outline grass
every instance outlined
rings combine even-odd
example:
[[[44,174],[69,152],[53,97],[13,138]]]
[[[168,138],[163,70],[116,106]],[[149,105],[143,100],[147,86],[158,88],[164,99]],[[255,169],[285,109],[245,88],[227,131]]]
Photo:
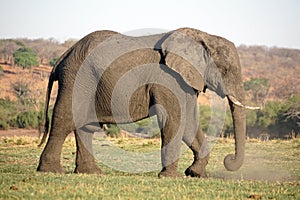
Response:
[[[0,142],[0,199],[125,199],[285,199],[300,199],[300,139],[285,141],[278,140],[263,142],[255,140],[247,140],[246,151],[246,159],[242,168],[236,172],[227,172],[224,168],[222,162],[225,155],[234,150],[234,140],[219,140],[212,149],[210,161],[207,167],[209,178],[205,179],[189,178],[179,178],[175,179],[167,178],[157,179],[158,170],[146,173],[129,173],[117,171],[101,163],[99,165],[105,174],[101,176],[97,175],[73,174],[75,154],[75,143],[74,138],[68,138],[64,145],[61,161],[66,174],[38,173],[36,169],[42,149],[37,147],[38,139],[29,137],[21,137],[5,138],[1,137]],[[121,149],[132,152],[150,152],[159,151],[160,141],[156,139],[121,139],[110,139],[113,144]],[[183,172],[190,164],[192,160],[192,156],[190,150],[185,150],[180,160],[179,170]]]

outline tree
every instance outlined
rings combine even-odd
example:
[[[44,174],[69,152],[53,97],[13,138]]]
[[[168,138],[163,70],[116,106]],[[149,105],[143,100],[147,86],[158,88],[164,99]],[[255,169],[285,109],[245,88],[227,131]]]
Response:
[[[268,94],[269,88],[270,87],[269,80],[264,78],[251,78],[251,80],[244,83],[244,87],[246,91],[247,91],[251,90],[253,93],[253,99],[255,103],[257,103],[261,102],[264,97]]]
[[[5,40],[0,40],[0,59],[2,59],[3,60],[5,64],[13,64],[13,54],[16,50],[22,46],[23,46],[23,43],[17,40],[7,39]]]
[[[23,47],[22,47],[18,49],[13,53],[14,59],[14,63],[19,66],[23,68],[24,69],[31,68],[33,66],[37,66],[39,65],[38,58],[34,52],[31,48]]]
[[[281,135],[286,134],[290,134],[294,133],[295,135],[293,136],[298,136],[296,135],[300,134],[300,95],[295,95],[291,97],[285,105],[285,109],[283,109],[281,113],[278,115],[277,124],[277,125],[281,127]]]
[[[52,67],[54,67],[57,62],[59,58],[53,58],[49,61],[49,65]]]
[[[278,101],[270,101],[268,102],[267,102],[263,110],[257,111],[257,125],[263,129],[263,130],[267,130],[271,125],[275,125],[277,124],[279,115],[286,109],[287,105]]]

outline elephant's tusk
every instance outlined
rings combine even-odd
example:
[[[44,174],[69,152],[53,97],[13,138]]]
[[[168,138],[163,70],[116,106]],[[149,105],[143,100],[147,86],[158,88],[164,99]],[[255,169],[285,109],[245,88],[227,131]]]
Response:
[[[262,108],[260,107],[255,107],[242,104],[241,102],[237,100],[234,96],[230,95],[227,96],[231,102],[238,106],[242,107],[246,109],[253,110],[258,110]]]

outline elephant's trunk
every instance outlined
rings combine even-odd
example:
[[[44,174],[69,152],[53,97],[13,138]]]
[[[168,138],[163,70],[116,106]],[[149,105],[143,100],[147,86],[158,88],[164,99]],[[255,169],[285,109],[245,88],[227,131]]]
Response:
[[[225,157],[224,161],[224,165],[227,170],[231,171],[235,171],[239,169],[243,163],[244,159],[245,150],[246,130],[246,121],[245,108],[235,104],[229,96],[228,99],[232,115],[234,132],[235,140],[235,154],[230,154]]]

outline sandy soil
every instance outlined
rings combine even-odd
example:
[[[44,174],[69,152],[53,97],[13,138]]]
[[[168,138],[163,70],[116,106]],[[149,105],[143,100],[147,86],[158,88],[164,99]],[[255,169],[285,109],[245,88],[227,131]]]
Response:
[[[37,99],[39,101],[44,101],[45,97],[46,90],[48,82],[48,77],[52,69],[50,66],[42,65],[38,67],[34,67],[30,70],[24,70],[19,67],[14,67],[10,65],[6,65],[1,63],[3,70],[0,74],[0,98],[9,99],[13,101],[17,100],[17,96],[15,91],[12,87],[18,83],[22,83],[22,84],[27,86],[30,90],[29,97]],[[51,99],[55,99],[57,92],[57,84],[54,84],[53,92],[51,94]]]
[[[39,135],[39,134],[38,130],[32,129],[11,129],[7,130],[0,130],[0,137],[6,137],[23,136],[38,137]]]

